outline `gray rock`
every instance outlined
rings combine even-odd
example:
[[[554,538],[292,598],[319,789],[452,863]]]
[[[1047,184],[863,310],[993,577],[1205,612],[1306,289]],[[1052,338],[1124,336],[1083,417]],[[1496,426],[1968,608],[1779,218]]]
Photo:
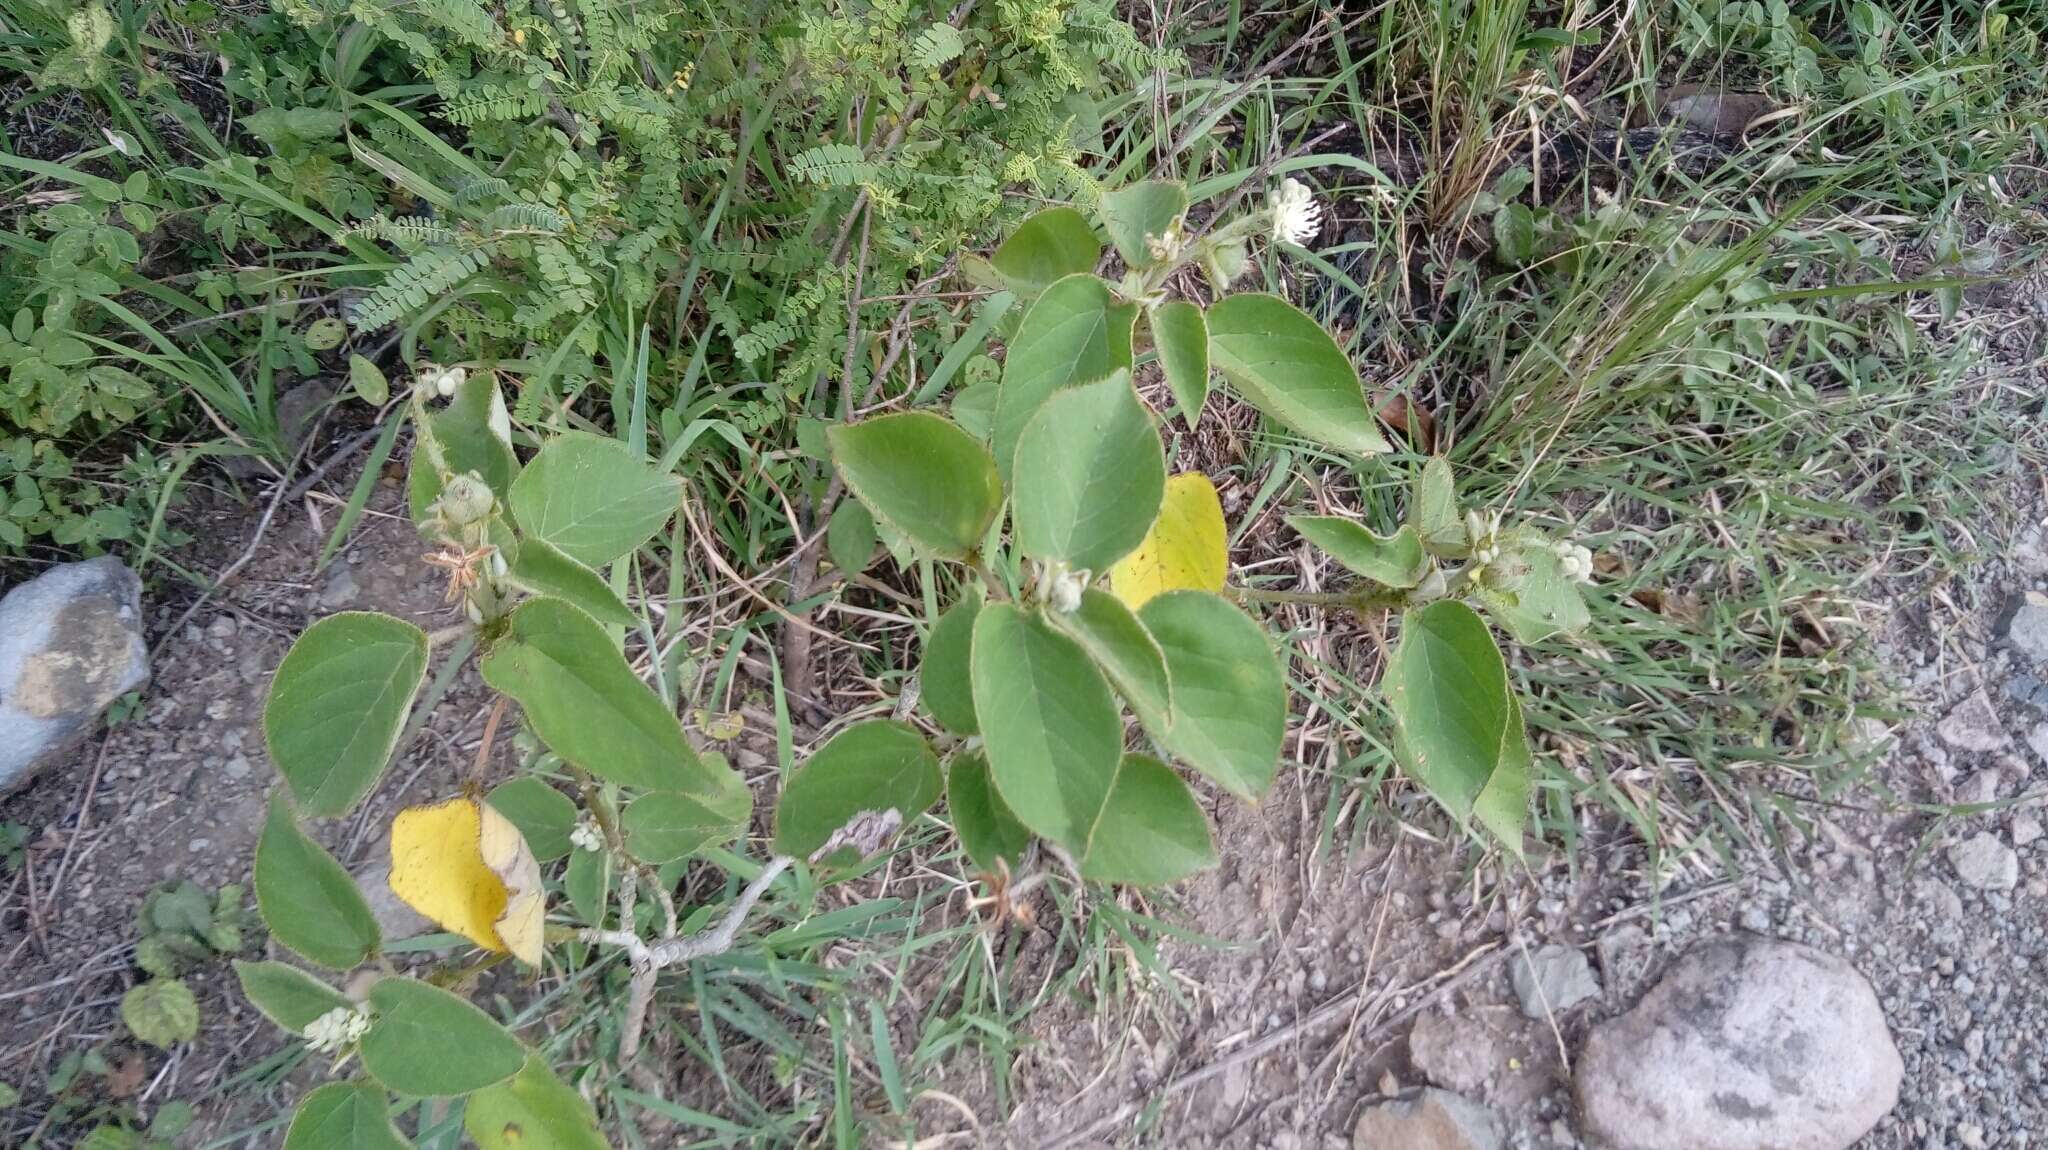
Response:
[[[1538,1020],[1561,1013],[1580,1002],[1600,995],[1601,987],[1586,956],[1574,947],[1550,945],[1514,958],[1511,969],[1511,981],[1525,1017]]]
[[[1363,1111],[1353,1132],[1352,1150],[1500,1150],[1505,1141],[1501,1120],[1492,1110],[1452,1092],[1429,1088],[1413,1098],[1385,1102]]]
[[[2041,821],[2031,814],[2022,814],[2015,817],[2012,821],[2010,829],[2013,845],[2017,848],[2023,848],[2042,838],[2044,831]]]
[[[1847,1150],[1897,1103],[1904,1068],[1874,991],[1862,974],[1842,959],[1800,944],[1730,934],[1706,940],[1691,948],[1633,1010],[1592,1030],[1575,1069],[1574,1091],[1589,1142],[1622,1150]]]
[[[2010,745],[2011,740],[2004,728],[1987,694],[1981,688],[1956,706],[1936,727],[1936,733],[1944,741],[1962,750],[1981,753],[2000,750]]]
[[[331,568],[318,596],[318,602],[321,607],[330,610],[336,610],[347,606],[355,601],[360,593],[349,563],[337,562]]]
[[[2036,723],[2029,731],[2026,737],[2027,744],[2044,762],[2048,762],[2048,722]]]
[[[2048,575],[2048,533],[2041,525],[2035,524],[2026,529],[2015,542],[2010,558],[2020,570],[2028,575],[2039,576]]]
[[[1472,1009],[1453,1014],[1439,1008],[1425,1011],[1416,1021],[1409,1035],[1409,1056],[1416,1070],[1438,1086],[1469,1094],[1480,1094],[1497,1070],[1506,1064],[1509,1057],[1500,1032]],[[1505,1007],[1493,1008],[1505,1012]]]
[[[2035,676],[2022,673],[2007,679],[2003,687],[2004,694],[2009,698],[2043,712],[2048,712],[2048,685]]]
[[[2029,601],[2019,608],[2008,625],[2007,639],[2016,652],[2036,663],[2048,663],[2048,606]]]
[[[437,930],[436,925],[398,897],[390,886],[390,867],[387,860],[366,867],[356,872],[353,877],[371,911],[383,940],[390,941],[414,938]]]
[[[2015,851],[1989,832],[1980,832],[1965,840],[1950,845],[1947,853],[1960,881],[1966,885],[1981,890],[2009,891],[2017,887],[2019,874],[2018,858]]]
[[[17,788],[81,741],[110,703],[149,681],[148,649],[142,630],[139,578],[118,559],[109,556],[57,566],[9,591],[0,602],[0,795]]]
[[[321,378],[303,382],[286,390],[278,399],[276,406],[277,424],[284,437],[284,445],[290,454],[296,455],[307,433],[313,429],[316,417],[331,404],[337,393],[337,381]]]

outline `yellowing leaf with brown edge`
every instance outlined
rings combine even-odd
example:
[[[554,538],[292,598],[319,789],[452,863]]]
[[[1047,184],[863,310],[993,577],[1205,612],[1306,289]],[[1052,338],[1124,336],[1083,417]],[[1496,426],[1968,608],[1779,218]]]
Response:
[[[544,926],[544,897],[538,863],[515,825],[486,803],[471,797],[457,797],[440,803],[405,808],[392,823],[390,886],[401,900],[443,928],[460,934],[487,950],[509,954],[533,966],[540,963]]]
[[[1175,590],[1221,591],[1227,574],[1227,535],[1218,493],[1206,475],[1193,471],[1174,476],[1167,480],[1159,514],[1140,546],[1113,566],[1110,575],[1112,591],[1134,611],[1159,594]]]

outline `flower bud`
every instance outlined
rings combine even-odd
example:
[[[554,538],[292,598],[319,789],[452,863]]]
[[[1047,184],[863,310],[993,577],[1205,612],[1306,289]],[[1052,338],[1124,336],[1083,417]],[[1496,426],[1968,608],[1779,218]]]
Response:
[[[440,517],[454,527],[470,526],[489,516],[495,508],[495,498],[488,485],[472,472],[451,478],[435,505]]]

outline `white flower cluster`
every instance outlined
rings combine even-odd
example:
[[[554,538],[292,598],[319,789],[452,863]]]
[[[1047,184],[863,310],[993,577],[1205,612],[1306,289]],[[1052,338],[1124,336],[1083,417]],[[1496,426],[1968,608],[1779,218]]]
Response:
[[[1053,610],[1061,614],[1070,614],[1079,609],[1083,594],[1091,581],[1091,573],[1085,570],[1076,571],[1061,569],[1053,574],[1048,599]]]
[[[430,368],[420,376],[420,388],[444,398],[452,396],[466,380],[466,369],[459,366],[446,368]]]
[[[354,1045],[365,1035],[371,1024],[371,1018],[366,1008],[337,1007],[321,1015],[303,1028],[302,1036],[315,1053],[335,1053]]]
[[[575,848],[586,851],[595,852],[602,850],[604,846],[602,833],[592,819],[584,818],[570,833],[570,842]]]
[[[1591,550],[1579,544],[1568,542],[1558,542],[1553,548],[1567,577],[1578,583],[1593,583],[1593,556]]]
[[[1276,242],[1304,245],[1318,234],[1322,225],[1323,208],[1306,185],[1292,178],[1286,178],[1278,189],[1267,194],[1266,207],[1272,218],[1272,238]]]

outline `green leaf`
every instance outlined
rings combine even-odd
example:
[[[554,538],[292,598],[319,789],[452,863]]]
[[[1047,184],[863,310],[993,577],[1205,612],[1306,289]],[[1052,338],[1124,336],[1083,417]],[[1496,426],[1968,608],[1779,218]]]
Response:
[[[1412,526],[1404,525],[1391,536],[1380,536],[1354,521],[1335,516],[1288,516],[1289,525],[1351,572],[1390,588],[1406,589],[1418,586],[1428,569],[1428,560],[1419,537]]]
[[[401,1094],[417,1097],[462,1096],[513,1076],[527,1060],[523,1044],[481,1010],[459,996],[416,979],[393,976],[376,981],[367,997],[377,1016],[360,1043],[364,1069],[385,1086]]]
[[[1411,497],[1408,520],[1426,550],[1445,558],[1462,559],[1469,551],[1466,529],[1458,506],[1454,476],[1449,462],[1441,457],[1431,457],[1416,476]]]
[[[1183,417],[1191,430],[1197,426],[1209,389],[1210,361],[1208,324],[1200,308],[1186,301],[1174,300],[1163,304],[1151,313],[1151,332],[1163,372]]]
[[[991,378],[970,384],[954,394],[948,408],[952,419],[979,442],[988,443],[991,436],[996,402],[1000,392],[999,379]]]
[[[1147,886],[1169,884],[1217,864],[1217,855],[1207,820],[1190,789],[1170,767],[1147,755],[1124,755],[1088,850],[1080,862],[1082,877],[1096,881]]]
[[[244,995],[261,1013],[295,1037],[309,1024],[334,1009],[350,1007],[350,1003],[341,993],[308,973],[283,963],[274,961],[252,962],[237,961],[233,965]]]
[[[1167,240],[1178,233],[1188,206],[1188,193],[1184,183],[1166,180],[1147,180],[1106,193],[1100,203],[1100,215],[1113,245],[1129,267],[1140,269],[1151,268],[1165,261],[1155,253],[1149,239]]]
[[[424,632],[408,622],[377,613],[349,612],[321,618],[300,635],[273,676],[263,718],[267,746],[298,806],[311,817],[331,817],[346,814],[372,789],[389,759],[426,672],[428,643]]]
[[[827,434],[840,476],[875,516],[908,537],[917,547],[938,558],[963,560],[978,548],[1000,508],[1002,494],[995,467],[985,446],[945,418],[924,412],[901,412],[830,428]]]
[[[253,868],[256,899],[262,918],[276,941],[319,965],[339,970],[349,970],[376,954],[381,942],[376,922],[358,887],[341,864],[302,831],[281,795],[274,795],[266,824],[259,840]]]
[[[873,720],[853,725],[832,738],[786,781],[775,814],[775,853],[808,859],[825,846],[834,834],[860,814],[895,810],[906,827],[938,799],[943,784],[936,756],[913,727],[890,720]],[[847,857],[849,848],[841,848],[826,863]]]
[[[996,874],[1000,866],[1017,864],[1030,842],[1030,832],[1012,813],[994,787],[985,755],[977,751],[963,753],[955,758],[947,773],[947,801],[955,832],[974,865],[985,873]]]
[[[1474,802],[1473,816],[1507,849],[1518,858],[1524,857],[1523,841],[1534,769],[1520,701],[1510,689],[1509,698],[1511,712],[1503,737],[1501,757],[1492,775]]]
[[[569,431],[550,440],[511,484],[508,505],[526,536],[541,538],[575,561],[596,568],[632,552],[654,536],[677,510],[681,497],[681,480],[657,471],[622,441]]]
[[[919,676],[922,698],[931,714],[947,729],[964,737],[979,734],[970,679],[970,656],[974,624],[985,599],[985,590],[978,582],[970,584],[960,599],[935,622],[925,645]]]
[[[1048,611],[1045,617],[1052,626],[1079,644],[1136,712],[1150,711],[1169,716],[1172,699],[1169,672],[1161,648],[1128,606],[1114,595],[1093,587],[1084,590],[1079,605],[1073,612]]]
[[[730,786],[728,770],[716,769],[699,758],[686,741],[676,716],[634,672],[599,624],[584,613],[558,600],[535,598],[510,613],[507,633],[495,642],[481,662],[484,681],[521,703],[531,729],[562,758],[600,777],[625,786],[714,797]]]
[[[465,1103],[464,1129],[481,1150],[608,1150],[608,1144],[599,1129],[596,1115],[589,1102],[555,1075],[540,1054],[533,1054],[514,1077],[476,1092]]]
[[[347,335],[347,326],[342,320],[332,317],[323,317],[314,321],[307,327],[302,337],[307,349],[316,352],[324,352],[339,346]]]
[[[1017,546],[1034,559],[1099,573],[1140,545],[1160,510],[1166,473],[1163,450],[1153,418],[1136,396],[1127,372],[1119,371],[1101,381],[1065,389],[1044,402],[1018,441],[1013,486],[1013,516]]]
[[[1387,672],[1388,696],[1396,723],[1394,750],[1405,771],[1463,824],[1504,763],[1511,774],[1519,765],[1526,772],[1526,746],[1518,757],[1510,748],[1522,738],[1518,710],[1511,695],[1505,662],[1483,620],[1468,606],[1457,600],[1442,600],[1404,614],[1400,642]],[[1514,785],[1511,777],[1495,800],[1504,808]]]
[[[1091,275],[1070,275],[1054,284],[1030,307],[1008,347],[998,394],[991,441],[997,467],[1006,483],[1012,473],[1016,446],[1028,423],[1047,399],[1066,387],[1097,381],[1132,365],[1131,337],[1137,311],[1136,304],[1119,304],[1108,284]]]
[[[349,360],[350,384],[360,399],[371,405],[380,407],[389,400],[389,384],[383,372],[374,362],[359,354],[351,354]]]
[[[733,785],[729,792],[707,801],[669,792],[656,792],[633,800],[620,819],[627,850],[643,862],[658,864],[684,858],[709,846],[722,845],[745,832],[752,816],[753,795],[737,773],[728,773]]]
[[[141,1134],[110,1123],[102,1123],[86,1133],[85,1137],[74,1146],[72,1150],[145,1150]]]
[[[161,1104],[151,1118],[147,1131],[150,1138],[167,1141],[176,1138],[192,1126],[197,1116],[196,1110],[191,1103],[181,1099],[172,1099]]]
[[[1091,272],[1100,259],[1101,246],[1084,215],[1071,207],[1059,206],[1040,211],[1023,222],[991,256],[991,263],[1009,288],[1025,299],[1037,295],[1068,275]]]
[[[864,504],[856,499],[840,500],[828,522],[827,550],[835,567],[850,576],[865,571],[878,542],[874,519]]]
[[[1504,263],[1517,267],[1526,267],[1535,261],[1542,253],[1538,238],[1535,213],[1527,205],[1510,203],[1500,207],[1493,215],[1492,229],[1496,253]]]
[[[410,1150],[412,1145],[392,1126],[385,1090],[366,1082],[335,1082],[321,1086],[307,1095],[294,1115],[284,1139],[282,1150]]]
[[[541,538],[528,536],[514,544],[507,570],[507,581],[532,595],[553,597],[574,605],[602,623],[629,627],[638,622],[637,618],[606,580],[593,569],[574,559]]]
[[[1231,295],[1212,306],[1207,313],[1212,361],[1230,383],[1263,412],[1312,441],[1357,455],[1381,454],[1391,449],[1366,401],[1357,370],[1336,342],[1310,317],[1277,296],[1257,293]]]
[[[1484,570],[1474,586],[1478,597],[1489,613],[1518,643],[1535,644],[1561,633],[1574,633],[1588,626],[1590,617],[1575,581],[1568,575],[1550,541],[1534,531],[1519,531],[1503,535],[1498,556]]]
[[[1085,853],[1094,825],[1108,796],[1122,751],[1122,721],[1109,687],[1081,647],[1012,603],[990,603],[982,609],[974,627],[970,669],[977,713],[994,784],[1003,801],[1026,827],[1079,855]]]
[[[564,871],[563,888],[578,918],[587,925],[601,927],[605,924],[610,885],[609,855],[605,852],[577,850],[571,853]]]
[[[1168,715],[1133,705],[1147,730],[1167,751],[1241,799],[1257,800],[1272,782],[1285,733],[1287,701],[1284,673],[1265,633],[1256,622],[1220,596],[1202,591],[1173,591],[1151,598],[1139,612],[1139,620],[1162,649],[1172,684],[1172,709]]]
[[[199,1006],[193,993],[181,980],[157,978],[137,985],[126,992],[120,1001],[120,1014],[129,1031],[141,1042],[166,1050],[179,1043],[191,1042],[197,1037],[200,1018]]]
[[[579,811],[574,801],[543,779],[528,774],[502,783],[487,793],[486,802],[519,830],[530,851],[538,861],[547,862],[567,855],[571,848],[570,835],[579,820]]]
[[[501,501],[506,499],[520,467],[510,441],[510,418],[491,372],[469,372],[448,404],[416,425],[417,441],[408,475],[408,499],[411,518],[417,523],[428,518],[430,505],[440,496],[442,467],[452,476],[475,472]]]

